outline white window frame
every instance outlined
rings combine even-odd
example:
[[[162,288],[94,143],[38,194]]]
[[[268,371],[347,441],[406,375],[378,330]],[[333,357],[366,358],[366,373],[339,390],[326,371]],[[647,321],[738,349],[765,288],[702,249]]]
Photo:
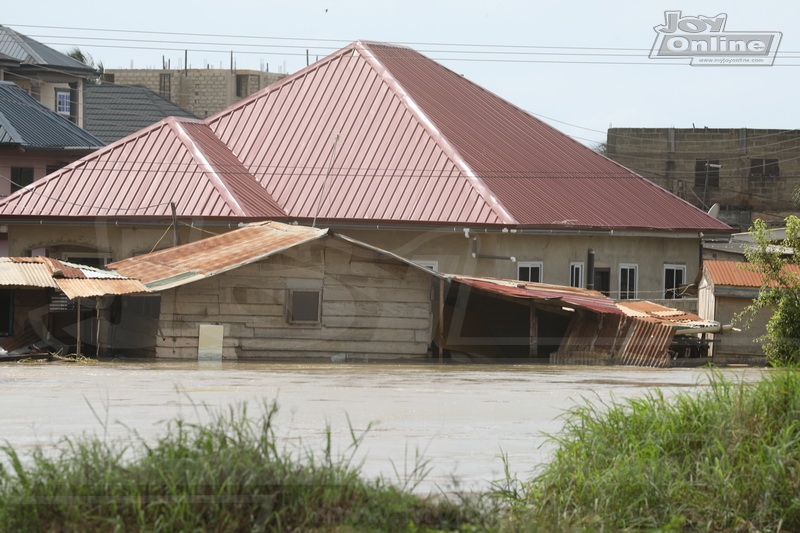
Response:
[[[415,263],[426,268],[428,268],[434,271],[439,271],[439,266],[438,261],[434,260],[414,260]]]
[[[638,299],[638,264],[620,263],[618,270],[618,298],[621,300],[633,300]],[[623,298],[623,293],[622,276],[623,270],[633,270],[633,294],[631,298],[627,294],[629,290],[625,291],[626,295]]]
[[[678,264],[664,264],[663,273],[662,283],[662,287],[664,287],[663,299],[681,299],[682,296],[676,294],[670,298],[668,295],[666,286],[667,278],[667,271],[669,270],[682,271],[682,284],[686,284],[686,265]],[[678,287],[674,287],[677,289],[680,285]]]
[[[71,116],[71,89],[57,88],[55,90],[55,110],[58,114],[66,116]],[[65,108],[61,108],[63,104],[67,104]],[[64,102],[63,97],[66,96],[66,100]]]
[[[517,270],[516,275],[517,279],[521,281],[525,281],[535,283],[543,283],[543,262],[539,261],[523,261],[517,263]],[[520,274],[520,268],[538,268],[539,274],[539,279],[535,281],[533,280],[523,280]]]
[[[586,282],[585,275],[584,262],[570,262],[570,286],[581,288],[585,288]],[[573,284],[574,280],[574,274],[577,269],[578,276],[578,285]]]

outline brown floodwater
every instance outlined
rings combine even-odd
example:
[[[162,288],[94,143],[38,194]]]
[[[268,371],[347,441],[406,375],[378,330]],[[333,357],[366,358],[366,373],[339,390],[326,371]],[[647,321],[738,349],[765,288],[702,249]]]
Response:
[[[369,428],[356,456],[366,477],[382,476],[402,484],[420,456],[429,461],[430,472],[417,490],[481,490],[504,475],[500,455],[507,455],[512,472],[524,479],[548,459],[554,448],[544,435],[559,433],[565,409],[588,400],[606,402],[641,396],[658,386],[669,395],[705,385],[708,369],[649,369],[625,367],[578,367],[539,365],[444,365],[209,363],[183,362],[0,363],[0,410],[2,438],[24,454],[36,445],[52,449],[61,437],[91,433],[129,440],[133,430],[148,441],[164,433],[164,421],[180,416],[190,421],[206,418],[210,412],[246,402],[254,415],[265,401],[278,401],[277,432],[283,445],[298,449],[323,450],[327,426],[331,429],[334,451],[346,452],[351,428],[358,434]],[[742,368],[722,371],[746,379],[758,379],[764,369]]]

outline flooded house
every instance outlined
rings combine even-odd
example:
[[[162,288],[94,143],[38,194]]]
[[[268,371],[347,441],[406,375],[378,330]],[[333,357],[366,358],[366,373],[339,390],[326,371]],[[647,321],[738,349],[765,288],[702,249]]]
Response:
[[[737,318],[758,296],[762,289],[763,277],[760,273],[748,269],[746,261],[706,260],[701,278],[698,284],[699,314],[706,319],[728,323],[735,322],[738,329],[728,332],[718,332],[711,335],[712,353],[715,360],[739,363],[749,363],[762,364],[766,362],[763,345],[759,338],[767,333],[766,326],[773,313],[769,308],[762,309],[750,320]],[[800,274],[800,269],[794,264],[785,267],[796,276]]]
[[[0,225],[7,226],[9,254],[23,256],[37,250],[56,258],[92,257],[101,264],[238,228],[238,224],[269,220],[322,226],[444,273],[593,288],[615,299],[672,299],[678,287],[695,278],[701,264],[700,243],[713,238],[726,239],[732,228],[548,125],[544,121],[407,46],[358,40],[203,120],[170,117],[125,137],[0,200]],[[596,251],[593,278],[589,280],[588,249]]]
[[[300,361],[308,360],[361,361],[560,362],[590,364],[630,364],[642,366],[669,366],[674,354],[670,349],[676,331],[672,324],[631,315],[599,292],[578,288],[526,282],[445,274],[327,229],[267,222],[247,225],[228,233],[109,264],[117,273],[140,280],[160,300],[158,330],[151,331],[152,347],[143,354],[159,358]]]

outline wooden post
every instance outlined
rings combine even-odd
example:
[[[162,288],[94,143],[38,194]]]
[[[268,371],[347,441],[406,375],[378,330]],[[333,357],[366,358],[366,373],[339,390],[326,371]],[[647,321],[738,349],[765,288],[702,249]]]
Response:
[[[101,354],[101,323],[100,308],[101,298],[97,295],[96,300],[96,352],[95,356],[99,358]]]
[[[444,279],[439,279],[439,304],[438,308],[439,320],[439,342],[437,343],[438,347],[438,359],[439,363],[443,363],[444,350],[443,345],[445,338],[444,306]]]
[[[76,357],[80,359],[81,353],[81,309],[80,298],[77,298],[77,302],[76,306],[77,312],[77,332]]]
[[[174,202],[170,202],[171,212],[172,216],[173,234],[173,245],[176,246],[180,245],[180,241],[178,224],[176,212],[176,205]]]
[[[534,358],[538,357],[538,324],[536,316],[536,309],[535,305],[532,300],[530,303],[530,338],[529,357]]]

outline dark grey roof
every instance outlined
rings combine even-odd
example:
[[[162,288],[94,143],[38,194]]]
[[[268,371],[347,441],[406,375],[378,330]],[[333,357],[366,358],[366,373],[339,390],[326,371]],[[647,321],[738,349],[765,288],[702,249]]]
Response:
[[[0,25],[0,56],[5,55],[21,63],[53,68],[58,70],[91,75],[95,72],[93,68],[35,40],[23,35],[8,27]]]
[[[146,87],[104,84],[100,85],[87,85],[85,89],[84,128],[107,144],[143,129],[169,116],[198,118]]]
[[[16,144],[27,148],[50,149],[96,149],[105,145],[104,143],[66,118],[52,111],[37,101],[14,83],[0,81],[0,144]]]

